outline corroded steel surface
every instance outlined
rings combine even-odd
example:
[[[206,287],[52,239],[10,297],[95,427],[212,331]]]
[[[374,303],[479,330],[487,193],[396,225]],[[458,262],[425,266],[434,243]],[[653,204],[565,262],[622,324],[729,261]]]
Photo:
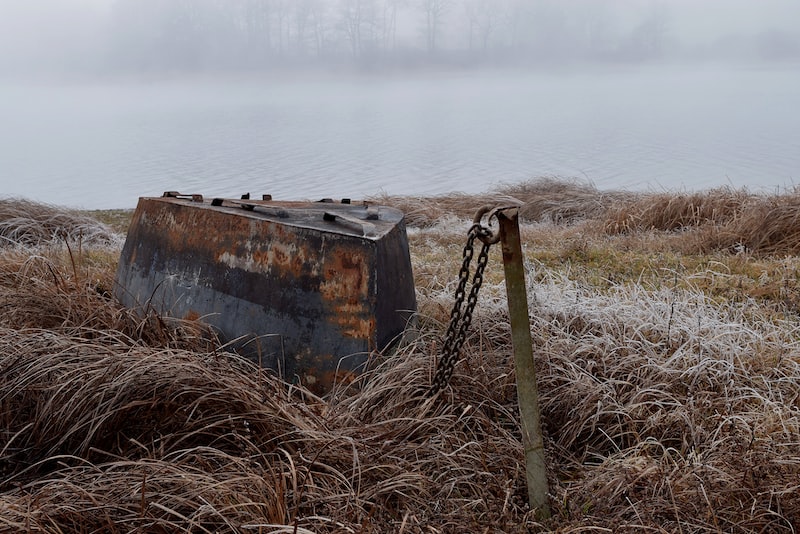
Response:
[[[140,199],[133,218],[117,272],[116,296],[125,307],[151,309],[165,316],[205,321],[214,327],[239,353],[279,372],[286,380],[299,380],[325,391],[336,378],[346,378],[363,364],[372,350],[383,350],[404,328],[416,305],[406,233],[402,213],[391,208],[332,202],[309,203],[244,200],[204,200],[199,196],[170,196]]]

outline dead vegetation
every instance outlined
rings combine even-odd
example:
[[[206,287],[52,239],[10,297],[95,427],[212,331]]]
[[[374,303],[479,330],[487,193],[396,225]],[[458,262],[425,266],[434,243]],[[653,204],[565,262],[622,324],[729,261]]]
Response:
[[[381,358],[356,382],[323,400],[225,352],[202,325],[138,318],[119,308],[109,294],[120,240],[114,237],[87,245],[91,222],[79,232],[40,230],[38,240],[13,242],[0,251],[0,532],[405,532],[676,532],[795,532],[800,518],[800,330],[790,301],[799,267],[786,258],[800,242],[790,225],[799,210],[794,192],[767,197],[726,190],[651,198],[663,209],[649,210],[644,194],[593,193],[590,185],[549,181],[506,188],[494,201],[520,200],[531,224],[524,226],[529,290],[554,518],[539,524],[527,508],[512,359],[499,258],[493,253],[472,329],[450,388],[434,400],[425,398],[448,314],[464,235],[475,208],[488,200],[463,196],[425,200],[409,234],[421,309],[418,333],[391,357]],[[738,232],[709,246],[712,226]],[[386,198],[386,203],[419,207],[418,200]],[[688,255],[701,241],[712,251]],[[766,217],[785,229],[782,234],[763,222]],[[746,248],[729,248],[734,237]]]
[[[558,223],[567,223],[599,217],[606,213],[613,204],[626,202],[636,196],[626,192],[600,192],[591,184],[554,178],[543,178],[538,180],[503,186],[495,192],[482,195],[470,195],[453,193],[435,197],[399,197],[379,196],[369,200],[401,209],[406,215],[409,226],[426,227],[437,224],[444,218],[451,216],[462,218],[472,218],[478,209],[484,205],[497,206],[520,206],[520,217],[525,221],[536,222],[548,221]]]
[[[593,234],[601,227],[608,236],[631,235],[654,231],[665,232],[667,238],[679,232],[680,251],[691,254],[702,254],[723,250],[773,256],[797,253],[800,249],[800,191],[795,189],[773,194],[758,194],[726,187],[693,193],[662,193],[606,192],[597,190],[592,184],[582,182],[546,178],[502,187],[498,191],[482,195],[449,194],[437,197],[377,197],[371,200],[396,207],[407,213],[410,226],[429,227],[448,217],[471,218],[482,205],[498,206],[519,205],[521,219],[530,223],[553,223],[558,225],[588,223],[589,232]]]
[[[42,244],[49,244],[55,241],[68,241],[89,246],[97,246],[118,244],[121,236],[94,218],[86,215],[64,210],[54,206],[38,203],[23,199],[0,199],[0,248],[11,246],[34,246]]]

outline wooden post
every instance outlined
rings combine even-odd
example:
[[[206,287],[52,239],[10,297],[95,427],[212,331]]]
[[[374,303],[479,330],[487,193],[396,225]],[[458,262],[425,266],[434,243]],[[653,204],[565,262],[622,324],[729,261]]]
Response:
[[[522,438],[525,456],[529,503],[539,520],[551,517],[548,502],[548,486],[535,370],[530,329],[530,323],[518,218],[518,208],[507,208],[498,211],[497,216],[499,223],[509,311],[512,334],[512,343],[515,362],[517,389],[521,423]]]

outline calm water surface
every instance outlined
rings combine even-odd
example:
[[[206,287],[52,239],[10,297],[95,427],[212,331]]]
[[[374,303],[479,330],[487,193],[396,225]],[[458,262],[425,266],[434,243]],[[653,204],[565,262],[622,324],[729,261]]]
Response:
[[[224,82],[181,82],[0,86],[0,197],[19,196],[74,207],[97,208],[134,207],[139,196],[153,196],[169,190],[217,196],[270,193],[280,199],[359,197],[381,193],[422,195],[459,191],[474,193],[537,176],[550,175],[588,179],[601,189],[703,189],[725,185],[778,189],[800,182],[800,69],[708,68],[625,69],[599,73],[482,73]]]

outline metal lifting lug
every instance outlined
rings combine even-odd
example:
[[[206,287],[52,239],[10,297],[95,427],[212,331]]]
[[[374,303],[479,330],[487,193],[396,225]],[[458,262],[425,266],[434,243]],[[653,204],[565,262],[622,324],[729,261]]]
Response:
[[[176,191],[165,191],[162,196],[164,198],[172,198],[190,200],[193,202],[197,202],[202,203],[204,200],[203,195],[199,194],[182,194]]]
[[[476,230],[476,236],[484,245],[492,245],[498,243],[500,240],[500,236],[499,232],[493,232],[489,226],[484,226],[482,223],[483,218],[488,214],[487,223],[490,224],[492,219],[500,208],[492,208],[491,206],[485,205],[478,210],[473,220],[473,226]]]

